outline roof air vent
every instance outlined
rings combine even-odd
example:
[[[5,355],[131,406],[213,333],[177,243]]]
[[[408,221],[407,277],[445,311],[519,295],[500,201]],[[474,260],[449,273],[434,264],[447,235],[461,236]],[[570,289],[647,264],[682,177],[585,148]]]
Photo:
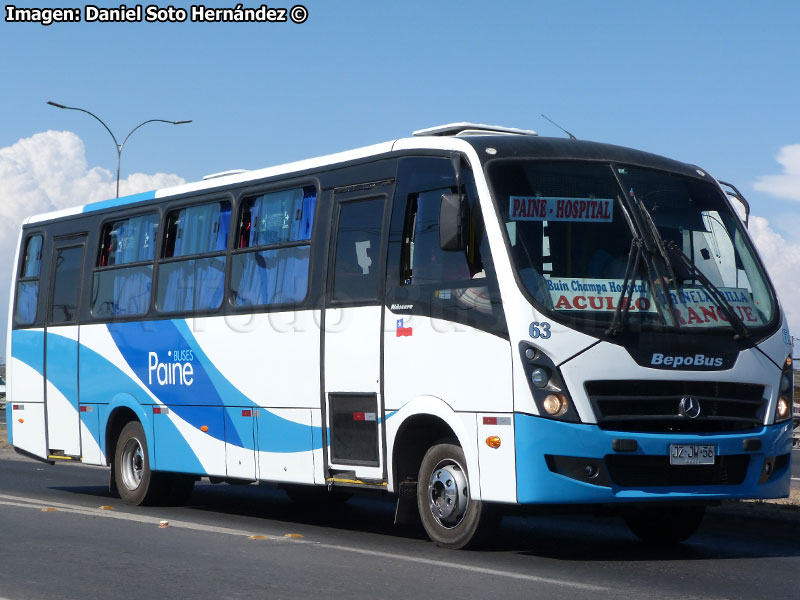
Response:
[[[538,136],[537,132],[530,130],[464,122],[459,122],[418,130],[413,132],[413,136],[463,136],[486,135],[519,135]]]
[[[203,177],[203,180],[207,180],[219,178],[244,173],[248,170],[240,169],[235,169],[222,172],[210,174]]]

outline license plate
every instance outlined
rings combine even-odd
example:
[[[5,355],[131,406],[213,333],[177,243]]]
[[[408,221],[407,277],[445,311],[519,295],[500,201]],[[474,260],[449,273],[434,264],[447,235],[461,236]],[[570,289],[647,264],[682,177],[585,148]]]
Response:
[[[670,444],[670,465],[713,465],[715,461],[715,449],[713,445]]]

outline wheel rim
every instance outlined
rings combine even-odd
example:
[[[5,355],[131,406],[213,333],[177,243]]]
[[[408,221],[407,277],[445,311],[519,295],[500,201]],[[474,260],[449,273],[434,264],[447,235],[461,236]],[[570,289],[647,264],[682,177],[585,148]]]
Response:
[[[142,480],[144,469],[144,453],[142,443],[135,437],[128,440],[123,449],[121,456],[121,468],[122,482],[125,487],[130,490],[134,490],[138,488]]]
[[[428,486],[428,496],[431,513],[438,524],[447,529],[452,529],[460,523],[469,505],[469,490],[465,471],[459,463],[452,459],[447,459],[437,464],[432,472]]]

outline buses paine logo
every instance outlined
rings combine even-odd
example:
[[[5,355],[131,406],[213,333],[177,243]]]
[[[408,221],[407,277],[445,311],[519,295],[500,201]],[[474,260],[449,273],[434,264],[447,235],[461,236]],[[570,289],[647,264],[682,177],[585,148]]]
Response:
[[[397,326],[396,327],[396,337],[408,337],[412,336],[413,331],[413,327],[404,327],[404,319],[397,319],[396,322]]]
[[[148,352],[148,385],[153,385],[153,375],[155,374],[157,383],[161,386],[168,385],[181,385],[192,386],[194,378],[194,372],[192,363],[193,359],[193,352],[190,350],[177,350],[174,352],[170,350],[168,353],[169,360],[165,362],[160,362],[157,352]]]

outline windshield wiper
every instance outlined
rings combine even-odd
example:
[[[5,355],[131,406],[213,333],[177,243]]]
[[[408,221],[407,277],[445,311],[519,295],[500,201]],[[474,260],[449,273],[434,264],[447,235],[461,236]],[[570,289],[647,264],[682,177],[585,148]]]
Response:
[[[637,197],[636,199],[637,203],[641,209],[642,213],[646,218],[649,230],[659,252],[669,272],[670,281],[676,282],[677,280],[675,272],[667,253],[661,237],[656,225],[649,210],[643,202],[639,202]],[[631,195],[634,195],[633,189],[631,189]]]
[[[671,281],[675,286],[676,280],[674,270],[662,242],[660,235],[651,215],[645,205],[636,196],[633,188],[630,188],[629,194],[631,201],[631,205],[636,207],[640,216],[639,221],[646,220],[646,225],[650,235],[646,235],[645,224],[637,222],[641,231],[640,235],[646,252],[645,257],[645,262],[651,287],[654,297],[654,303],[659,307],[659,311],[667,326],[671,325],[665,312],[669,314],[674,326],[680,328],[680,318],[666,284]],[[661,256],[669,272],[668,276],[663,274],[651,256],[656,254],[656,249]],[[657,296],[659,287],[663,292],[663,307]],[[617,176],[618,183],[622,185],[621,179]]]
[[[641,238],[633,238],[631,244],[622,287],[617,302],[616,308],[611,323],[604,333],[612,337],[624,329],[626,323],[633,292],[633,286],[629,286],[632,276],[638,271],[642,256],[642,242]],[[623,309],[623,300],[626,300],[625,304]],[[635,258],[634,255],[634,247],[635,249]]]
[[[717,304],[718,308],[726,313],[729,323],[736,333],[734,339],[738,340],[749,337],[749,331],[739,315],[735,311],[723,294],[692,261],[675,242],[671,241],[667,243],[666,248],[669,252],[673,253],[681,263],[706,289],[712,299]]]

